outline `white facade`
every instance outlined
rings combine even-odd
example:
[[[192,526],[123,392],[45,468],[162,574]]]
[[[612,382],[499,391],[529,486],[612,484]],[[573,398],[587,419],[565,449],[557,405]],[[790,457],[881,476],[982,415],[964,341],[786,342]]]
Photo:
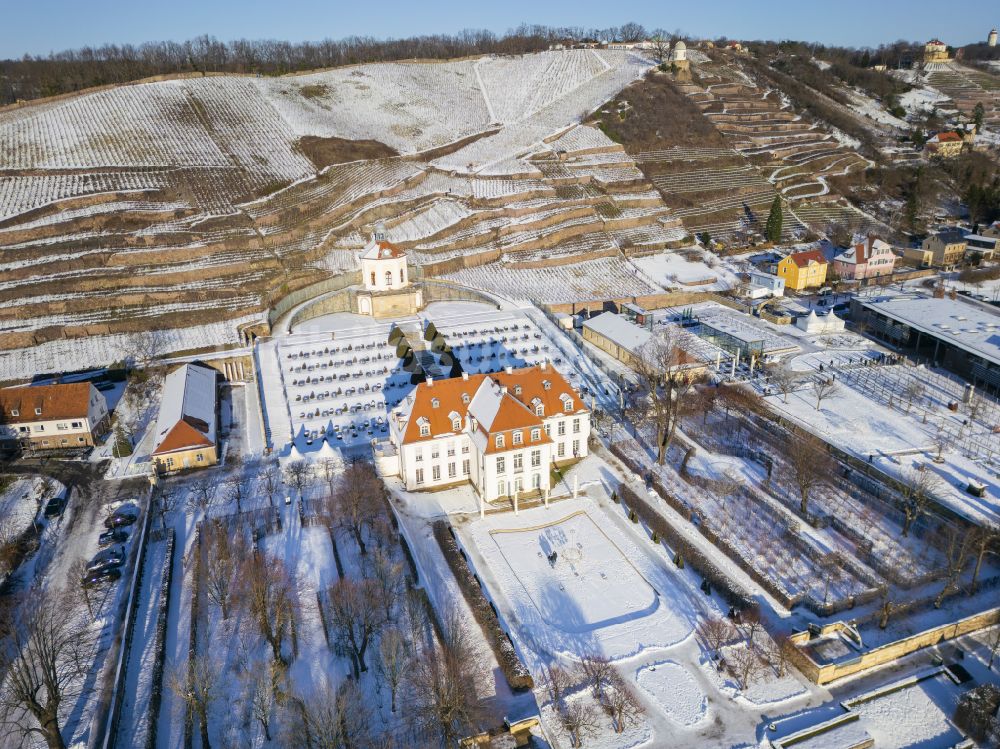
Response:
[[[375,239],[367,246],[361,256],[361,266],[363,283],[366,291],[394,291],[406,288],[410,282],[408,277],[406,256],[403,251],[380,239],[377,234]]]
[[[421,384],[390,417],[390,441],[398,453],[398,473],[408,491],[433,490],[469,482],[485,502],[537,492],[546,493],[551,490],[551,467],[587,456],[591,414],[575,391],[559,394],[562,410],[546,409],[537,397],[524,404],[519,400],[520,386],[502,383],[516,381],[517,375],[510,369],[505,375],[477,375]],[[511,414],[525,418],[511,427]],[[416,415],[414,425],[409,424],[416,414],[426,411],[429,404],[430,416]],[[534,367],[541,370],[540,378],[554,370]],[[439,400],[435,395],[435,387],[442,393]]]
[[[752,270],[749,273],[750,278],[749,291],[749,296],[753,299],[767,297],[781,297],[784,295],[785,283],[784,279],[775,275],[760,271]]]

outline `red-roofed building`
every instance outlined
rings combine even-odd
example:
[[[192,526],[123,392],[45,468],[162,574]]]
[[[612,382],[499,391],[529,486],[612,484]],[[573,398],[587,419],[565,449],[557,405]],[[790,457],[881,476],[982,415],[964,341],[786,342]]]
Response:
[[[798,291],[808,288],[814,288],[821,287],[825,282],[828,267],[828,263],[823,253],[818,250],[808,250],[791,254],[782,259],[777,265],[777,276],[785,280],[785,288]]]
[[[966,141],[960,133],[952,131],[939,132],[927,140],[925,144],[925,151],[928,156],[936,156],[944,158],[950,158],[961,154],[965,146]]]
[[[90,382],[67,383],[6,388],[0,391],[0,448],[9,449],[17,447],[45,450],[54,450],[89,447],[95,445],[95,439],[106,432],[110,424],[110,417],[105,398]]]
[[[398,454],[398,472],[408,490],[438,489],[467,482],[472,483],[484,501],[528,493],[549,491],[551,467],[587,456],[591,413],[576,390],[549,364],[494,373],[468,375],[445,380],[429,380],[419,385],[390,415],[390,440]]]

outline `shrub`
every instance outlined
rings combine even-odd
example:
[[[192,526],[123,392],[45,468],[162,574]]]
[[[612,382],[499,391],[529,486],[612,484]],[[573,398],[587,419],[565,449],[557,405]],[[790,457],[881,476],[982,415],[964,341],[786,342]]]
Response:
[[[467,602],[484,632],[498,662],[512,690],[519,691],[531,689],[534,685],[530,672],[518,656],[508,635],[503,629],[489,600],[487,599],[453,535],[453,531],[448,523],[439,519],[433,525],[433,533],[452,571]]]

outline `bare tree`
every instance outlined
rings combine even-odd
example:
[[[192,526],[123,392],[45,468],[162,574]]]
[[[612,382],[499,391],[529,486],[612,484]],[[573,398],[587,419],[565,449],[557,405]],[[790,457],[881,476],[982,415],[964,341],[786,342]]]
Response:
[[[973,545],[975,556],[975,564],[970,589],[970,594],[975,593],[978,588],[978,581],[985,555],[1000,542],[1000,525],[984,520],[982,525],[976,527],[973,531]]]
[[[752,648],[755,643],[755,636],[763,630],[763,623],[759,606],[754,605],[744,609],[741,613],[741,623],[745,631],[747,639],[747,644]]]
[[[81,678],[87,670],[87,656],[93,643],[87,626],[89,622],[85,617],[75,616],[67,601],[42,590],[36,590],[10,606],[0,627],[6,634],[0,645],[0,673],[5,674],[5,681],[0,691],[0,723],[8,736],[19,735],[24,739],[33,736],[44,740],[49,749],[62,749],[66,746],[61,733],[59,712],[61,704],[79,694]]]
[[[285,467],[285,482],[292,486],[300,496],[303,496],[305,489],[311,484],[312,478],[312,470],[308,463],[303,460],[289,462]]]
[[[366,462],[358,462],[348,467],[337,481],[336,489],[331,500],[331,517],[335,517],[340,528],[354,539],[362,555],[368,553],[364,538],[365,532],[371,530],[375,522],[385,511],[384,485],[371,464]]]
[[[367,670],[365,655],[372,638],[376,636],[384,622],[379,601],[379,592],[377,583],[372,580],[356,580],[346,578],[335,582],[328,592],[329,610],[328,614],[329,624],[339,644],[350,652],[353,657],[352,662],[355,678],[360,678],[360,673]]]
[[[904,470],[900,478],[903,496],[902,507],[904,518],[902,533],[903,537],[908,536],[914,522],[923,515],[935,492],[941,484],[940,478],[932,471],[921,465]]]
[[[586,654],[581,657],[581,668],[595,698],[602,698],[607,687],[611,684],[613,677],[616,673],[609,660],[605,656]]]
[[[281,559],[274,557],[268,557],[261,553],[254,553],[248,557],[241,573],[242,589],[241,594],[258,626],[260,633],[271,647],[274,660],[285,666],[288,662],[282,651],[282,645],[291,627],[294,614],[293,582]]]
[[[325,458],[320,463],[320,469],[323,479],[327,486],[328,495],[332,496],[335,493],[337,481],[341,471],[341,462],[335,458]]]
[[[610,682],[601,699],[602,707],[612,719],[616,733],[623,733],[630,724],[638,721],[645,711],[632,688],[617,671],[612,670]]]
[[[189,498],[190,508],[193,511],[201,510],[203,513],[214,503],[216,495],[218,479],[216,476],[205,473],[196,478],[191,484],[191,493]]]
[[[393,620],[393,612],[405,589],[405,581],[403,564],[399,561],[393,559],[390,549],[379,546],[374,550],[372,554],[365,558],[366,562],[363,566],[365,576],[372,580],[376,583],[377,599],[383,613],[385,623]]]
[[[571,703],[558,706],[558,713],[560,721],[570,738],[571,746],[575,748],[583,746],[583,741],[588,737],[597,733],[600,728],[596,713],[592,705],[578,700]]]
[[[791,368],[782,363],[768,367],[767,371],[770,382],[782,393],[784,402],[787,403],[789,394],[794,391],[798,384],[798,376]]]
[[[795,650],[795,645],[787,634],[781,632],[774,635],[766,640],[764,644],[764,651],[770,663],[775,670],[776,674],[779,678],[784,677],[792,660],[792,655]]]
[[[283,723],[282,746],[309,747],[316,749],[346,749],[372,746],[371,733],[371,712],[357,682],[353,680],[347,680],[335,689],[325,682],[321,686],[289,701],[288,712]]]
[[[544,669],[541,681],[543,687],[547,693],[551,702],[555,705],[561,702],[565,693],[572,685],[575,680],[573,673],[559,665],[547,664]]]
[[[461,617],[454,610],[445,616],[444,638],[437,649],[424,648],[418,654],[408,675],[406,714],[417,731],[438,734],[442,746],[454,746],[458,740],[471,734],[479,725],[483,717],[483,707],[479,700],[475,686],[475,676],[483,670],[482,660],[473,646]]]
[[[998,652],[1000,649],[1000,624],[988,631],[986,642],[990,652],[990,657],[988,663],[988,669],[992,669],[994,661]]]
[[[281,475],[279,466],[273,461],[269,461],[264,463],[259,474],[262,486],[268,497],[270,505],[274,506],[274,496],[279,492],[281,483]]]
[[[155,504],[156,512],[160,520],[161,527],[165,529],[166,525],[167,516],[173,512],[179,507],[181,499],[181,493],[176,487],[165,485],[161,485],[155,496]]]
[[[658,63],[663,63],[666,59],[669,53],[670,47],[669,39],[665,33],[655,33],[652,39],[654,57]]]
[[[260,725],[266,741],[272,741],[271,726],[273,713],[277,699],[276,684],[277,675],[274,662],[269,665],[260,663],[242,673],[244,683],[243,700],[253,717]]]
[[[723,617],[712,616],[700,620],[696,627],[696,633],[711,653],[718,654],[722,647],[732,642],[735,635],[735,629],[730,621]]]
[[[907,399],[907,412],[908,414],[913,405],[914,401],[920,398],[923,394],[925,389],[923,384],[913,378],[905,385],[904,392]]]
[[[749,647],[741,647],[733,650],[728,657],[727,662],[731,672],[736,679],[740,690],[744,690],[760,675],[761,663],[756,653]]]
[[[808,505],[810,497],[814,490],[827,481],[832,475],[835,469],[835,464],[827,449],[826,443],[809,433],[790,434],[787,453],[793,481],[799,492],[800,504],[800,512],[805,516],[808,512]]]
[[[958,589],[958,583],[963,572],[974,543],[973,536],[965,531],[954,526],[948,526],[944,531],[944,549],[945,563],[944,574],[945,582],[934,602],[935,608],[940,608],[947,596]]]
[[[236,461],[233,471],[224,480],[226,500],[235,504],[238,513],[243,511],[243,502],[248,499],[253,485],[253,474],[251,465],[248,461],[241,459]]]
[[[939,463],[944,462],[943,453],[950,448],[953,442],[953,437],[944,419],[942,419],[938,425],[933,435],[933,441],[935,448],[935,453],[934,462]]]
[[[682,401],[693,389],[700,376],[692,365],[695,361],[680,344],[679,333],[671,331],[652,337],[639,352],[634,365],[642,387],[643,396],[639,406],[639,415],[642,420],[652,425],[656,435],[657,463],[663,465],[667,451],[676,431],[679,411]]]
[[[818,376],[811,382],[811,388],[816,399],[816,404],[815,409],[819,411],[822,401],[836,394],[839,387],[834,378],[826,378],[822,376]]]
[[[395,627],[391,627],[382,633],[379,640],[379,653],[378,672],[385,681],[389,688],[391,697],[391,712],[395,713],[397,705],[397,696],[400,685],[412,662],[411,645],[407,641],[401,630]]]
[[[219,695],[219,680],[221,670],[219,664],[206,655],[196,655],[189,663],[181,665],[171,673],[168,682],[170,689],[189,713],[199,721],[201,745],[204,749],[210,749],[209,726],[209,710]]]
[[[207,595],[212,602],[219,607],[224,621],[228,620],[234,595],[237,588],[237,572],[248,551],[241,532],[233,533],[225,523],[217,520],[209,523],[205,526],[205,536],[207,559],[205,581]]]

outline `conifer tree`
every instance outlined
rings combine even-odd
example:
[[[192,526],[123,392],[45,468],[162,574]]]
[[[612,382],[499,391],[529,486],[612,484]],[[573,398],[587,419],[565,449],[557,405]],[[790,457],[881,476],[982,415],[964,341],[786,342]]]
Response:
[[[776,195],[770,209],[765,228],[766,237],[769,242],[776,243],[780,241],[782,231],[783,219],[782,205],[780,196]]]

